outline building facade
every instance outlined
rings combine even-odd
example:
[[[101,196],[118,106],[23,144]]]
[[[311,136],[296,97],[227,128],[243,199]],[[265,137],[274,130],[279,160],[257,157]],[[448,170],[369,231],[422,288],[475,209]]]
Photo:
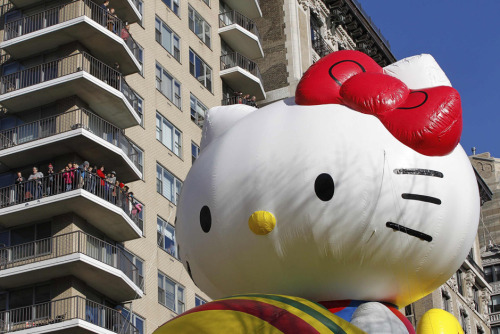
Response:
[[[473,151],[474,155],[470,157],[472,163],[476,170],[482,177],[493,193],[493,197],[491,201],[484,204],[481,211],[481,220],[478,233],[481,249],[482,260],[486,279],[492,287],[492,293],[489,305],[491,329],[491,333],[495,334],[500,333],[500,249],[500,218],[499,214],[500,206],[500,159],[493,157],[488,153],[475,154]]]
[[[262,39],[262,44],[265,57],[256,61],[261,71],[267,98],[260,103],[266,104],[289,97],[294,96],[296,87],[302,75],[313,63],[331,52],[341,50],[359,50],[369,55],[383,67],[397,61],[390,49],[389,43],[365,12],[357,0],[267,0],[261,2],[263,17],[256,20]]]
[[[201,132],[207,108],[221,104],[244,103],[253,96],[263,104],[293,95],[302,73],[322,56],[339,49],[356,49],[366,52],[383,66],[395,60],[385,40],[356,1],[255,0],[52,0],[2,0],[0,11],[0,218],[0,331],[95,333],[151,333],[161,324],[188,309],[204,303],[208,298],[192,281],[179,258],[175,232],[176,203],[184,179],[199,153]]]

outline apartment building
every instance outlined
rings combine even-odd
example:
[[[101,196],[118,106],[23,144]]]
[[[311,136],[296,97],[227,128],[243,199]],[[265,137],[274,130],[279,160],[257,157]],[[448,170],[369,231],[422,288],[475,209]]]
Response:
[[[151,333],[164,322],[188,309],[206,302],[208,298],[192,281],[179,258],[175,232],[176,204],[182,183],[200,150],[201,131],[207,108],[221,104],[245,103],[244,96],[254,97],[260,105],[293,95],[299,78],[311,64],[330,52],[343,49],[356,49],[367,53],[383,66],[395,61],[387,42],[357,1],[349,0],[182,0],[2,0],[0,11],[0,66],[0,331],[80,333]],[[79,169],[65,168],[69,162],[79,164]],[[94,170],[80,169],[87,164]]]

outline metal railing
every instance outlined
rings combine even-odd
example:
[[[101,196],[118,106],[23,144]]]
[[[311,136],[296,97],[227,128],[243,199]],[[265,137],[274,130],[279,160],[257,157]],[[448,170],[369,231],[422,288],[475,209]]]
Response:
[[[258,78],[262,82],[263,82],[260,71],[256,63],[236,52],[232,52],[227,54],[220,57],[221,66],[221,70],[232,68],[237,66],[249,72]]]
[[[333,52],[333,50],[322,37],[319,31],[313,29],[312,34],[312,46],[316,53],[321,57],[323,57]]]
[[[244,98],[241,96],[234,96],[232,97],[226,98],[221,100],[221,105],[224,106],[230,105],[241,104],[249,105],[255,107],[257,107],[256,103],[250,100],[248,100]]]
[[[226,12],[219,14],[219,28],[221,28],[232,24],[236,24],[242,27],[255,35],[260,39],[259,33],[256,25],[254,21],[248,18],[233,9],[232,11]]]
[[[126,82],[121,73],[105,64],[96,58],[85,52],[82,52],[65,57],[28,68],[11,74],[5,75],[0,78],[0,83],[1,87],[0,94],[4,94],[45,82],[78,72],[84,71],[122,92],[128,101],[136,110],[138,104],[137,97],[134,92]]]
[[[0,312],[0,332],[5,333],[54,324],[69,320],[76,319],[83,320],[110,331],[121,334],[139,334],[139,330],[129,322],[121,312],[117,310],[84,298],[79,296],[73,296],[48,302],[36,304],[4,311]]]
[[[371,18],[365,11],[361,5],[358,0],[351,0],[365,18],[378,36],[386,45],[390,50],[390,44],[388,40],[384,37],[381,31],[374,23]]]
[[[3,208],[28,202],[68,192],[77,189],[81,189],[89,192],[112,204],[121,208],[143,232],[143,225],[144,205],[134,197],[115,185],[109,183],[95,174],[85,173],[80,169],[75,170],[73,169],[38,178],[1,188],[0,189],[0,208]]]
[[[16,267],[32,263],[78,253],[86,255],[92,258],[122,271],[132,282],[142,289],[143,279],[137,268],[132,262],[124,253],[122,249],[81,231],[73,232],[18,245],[2,248],[0,250],[0,270]]]
[[[6,22],[4,28],[4,40],[8,40],[50,27],[85,15],[107,29],[117,36],[122,37],[122,33],[125,28],[125,23],[117,17],[104,9],[99,5],[89,0],[76,0],[71,2],[40,11],[13,21]],[[124,40],[127,46],[138,61],[139,59],[139,47],[128,31],[124,36],[128,36]]]
[[[0,151],[8,148],[66,132],[76,129],[81,128],[91,132],[101,138],[118,147],[125,153],[138,169],[140,169],[137,150],[133,146],[129,139],[124,135],[123,131],[90,111],[82,108],[45,118],[9,129],[0,131]]]

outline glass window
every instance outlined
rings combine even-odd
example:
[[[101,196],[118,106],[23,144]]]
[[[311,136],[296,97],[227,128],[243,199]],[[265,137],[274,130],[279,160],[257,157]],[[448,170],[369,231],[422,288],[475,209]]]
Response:
[[[138,334],[143,334],[144,332],[144,324],[145,320],[141,317],[135,313],[132,313],[132,319],[130,319],[130,310],[126,308],[122,307],[117,307],[122,310],[122,314],[125,319],[126,319],[126,323],[122,325],[125,327],[123,328],[119,332],[123,331],[123,333],[135,333],[137,332],[131,330],[131,328],[128,328],[128,323],[132,323],[133,326],[137,328],[138,332]]]
[[[181,109],[181,84],[172,76],[160,65],[157,62],[156,67],[156,88],[180,109]]]
[[[208,108],[202,103],[192,94],[190,96],[190,104],[191,120],[200,127],[203,127],[206,112]]]
[[[467,318],[468,318],[467,314],[465,312],[461,311],[460,314],[460,324],[464,332],[464,334],[468,334]]]
[[[175,227],[166,221],[159,217],[157,217],[157,229],[158,245],[173,257],[178,258],[177,253],[177,247],[175,235]]]
[[[169,8],[178,16],[179,16],[179,0],[162,0],[167,6]]]
[[[211,45],[211,28],[210,26],[199,13],[190,6],[189,5],[188,11],[189,27],[191,31],[193,31],[209,48]]]
[[[479,296],[479,291],[477,287],[473,285],[472,288],[473,292],[473,296],[474,308],[478,313],[480,311]]]
[[[484,268],[485,278],[488,283],[494,282],[493,281],[493,267],[491,266],[489,266]]]
[[[134,276],[130,277],[134,283],[135,283],[140,287],[143,292],[144,290],[144,282],[143,277],[144,279],[143,267],[144,261],[140,258],[131,252],[127,250],[123,247],[123,246],[119,245],[118,246],[122,252],[122,253],[130,262],[127,261],[127,263],[131,263],[136,267],[137,273],[137,277],[133,272],[130,274]],[[125,273],[130,272],[130,270],[124,270]],[[126,263],[123,264],[126,265]]]
[[[200,149],[193,141],[191,146],[192,150],[192,163],[193,165],[195,161],[198,157],[200,152]]]
[[[448,312],[450,312],[450,296],[443,291],[442,294],[443,309]]]
[[[141,173],[143,173],[144,167],[143,169],[144,159],[144,154],[143,150],[133,143],[132,142],[132,147],[135,151],[134,153],[138,154],[137,155],[137,159],[136,159],[138,167]],[[144,175],[142,177],[144,180]]]
[[[463,295],[463,291],[462,276],[462,271],[460,270],[459,269],[456,273],[456,275],[458,291],[461,295]]]
[[[165,118],[161,114],[157,113],[156,118],[156,139],[160,141],[163,144],[171,151],[178,156],[181,157],[182,153],[182,134],[178,128],[177,128]]]
[[[159,303],[163,305],[177,313],[181,313],[185,311],[185,304],[184,287],[169,278],[165,275],[158,273],[158,292],[159,294],[158,299]],[[161,292],[165,297],[159,297]]]
[[[157,164],[157,192],[161,194],[174,204],[176,204],[180,193],[180,190],[182,186],[182,182],[172,175],[168,170],[161,166],[162,165]]]
[[[205,87],[210,91],[212,91],[212,69],[195,53],[190,49],[189,52],[190,68],[190,72],[198,81],[201,84]]]
[[[133,93],[135,94],[136,98],[133,103],[133,107],[136,112],[140,118],[140,123],[142,127],[143,123],[143,98],[140,96],[134,91]]]
[[[195,295],[195,305],[196,307],[204,304],[207,303],[206,301],[197,295]]]
[[[142,27],[144,18],[143,9],[143,1],[141,0],[137,0],[136,4],[137,6],[137,8],[140,14],[141,14],[141,18],[140,22],[139,22]]]
[[[155,27],[156,35],[156,41],[164,47],[176,60],[180,62],[180,37],[169,27],[160,19],[156,17]]]

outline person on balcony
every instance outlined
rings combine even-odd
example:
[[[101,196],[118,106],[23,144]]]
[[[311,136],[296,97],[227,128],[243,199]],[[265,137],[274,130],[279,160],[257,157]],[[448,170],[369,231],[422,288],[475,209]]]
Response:
[[[73,171],[68,167],[70,166],[66,166],[65,169],[65,170],[62,175],[65,187],[65,191],[69,191],[72,190],[72,186],[74,181],[74,175]]]
[[[72,170],[74,174],[73,185],[73,189],[79,188],[79,183],[81,176],[81,171],[79,165],[76,163],[74,163],[72,169],[70,170]]]
[[[53,167],[54,166],[50,163],[49,162],[47,174],[47,178],[46,195],[49,196],[50,196],[52,191],[54,191],[54,187],[55,173]]]
[[[107,29],[116,34],[117,33],[116,28],[117,22],[117,18],[114,13],[115,13],[115,9],[111,7],[107,13]]]
[[[256,96],[252,96],[252,97],[249,102],[248,104],[251,106],[256,107],[257,107],[256,100]]]
[[[85,179],[88,171],[89,166],[89,162],[88,161],[84,161],[83,166],[82,164],[79,168],[79,175],[80,173],[79,182],[79,188],[83,188]]]
[[[43,194],[42,182],[43,176],[44,176],[42,172],[39,172],[37,168],[33,166],[33,173],[29,176],[28,181],[33,181],[29,183],[30,190],[35,199],[41,198]]]
[[[108,176],[106,179],[107,183],[107,188],[109,189],[108,196],[107,200],[113,202],[111,203],[115,204],[114,200],[116,200],[116,196],[115,198],[113,198],[113,194],[115,189],[116,177],[116,173],[117,172],[113,171]]]
[[[122,29],[120,33],[120,36],[126,43],[129,37],[130,37],[130,33],[129,28],[130,30],[130,26],[127,22],[124,27]]]
[[[17,176],[15,180],[16,196],[16,202],[19,203],[23,202],[25,197],[25,193],[24,189],[25,187],[25,183],[26,179],[23,177],[21,172],[17,172]]]
[[[97,176],[101,179],[100,184],[99,193],[98,195],[103,198],[107,198],[106,177],[104,166],[101,166],[100,169],[97,170]]]

